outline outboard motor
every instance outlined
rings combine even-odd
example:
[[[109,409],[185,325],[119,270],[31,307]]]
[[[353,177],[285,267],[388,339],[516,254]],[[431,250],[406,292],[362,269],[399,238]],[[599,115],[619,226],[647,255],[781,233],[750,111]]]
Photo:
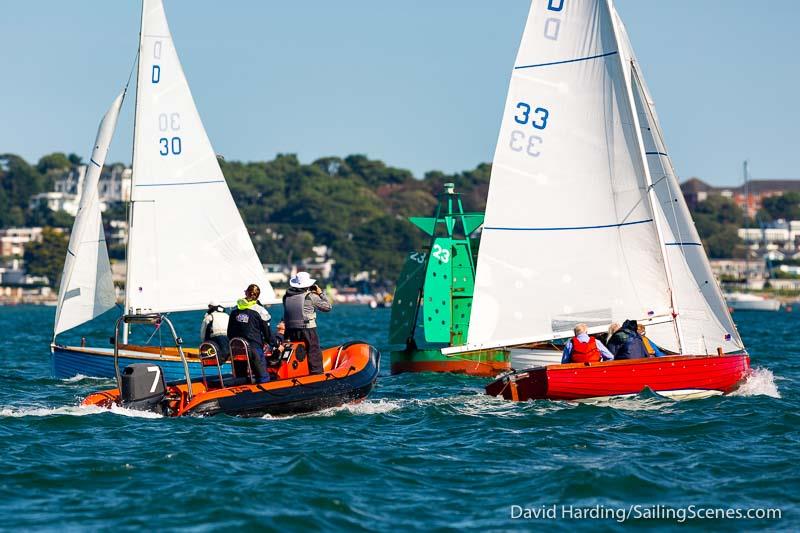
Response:
[[[159,366],[152,364],[141,363],[129,365],[125,368],[121,376],[121,402],[123,407],[130,409],[144,411],[152,411],[161,413],[163,409],[162,402],[166,394],[166,386],[162,370]]]

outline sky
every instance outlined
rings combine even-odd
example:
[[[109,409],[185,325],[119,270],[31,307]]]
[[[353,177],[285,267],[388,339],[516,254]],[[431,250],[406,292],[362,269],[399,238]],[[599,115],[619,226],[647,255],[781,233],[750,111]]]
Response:
[[[279,153],[295,153],[306,163],[321,157],[360,153],[412,171],[419,178],[428,170],[463,171],[492,159],[513,63],[530,4],[529,0],[306,0],[299,2],[264,0],[164,0],[172,32],[197,105],[214,148],[228,160],[269,160]],[[742,161],[749,158],[751,175],[754,179],[800,179],[796,134],[800,119],[799,91],[800,0],[616,0],[656,104],[675,167],[682,179],[695,176],[718,186],[740,183]],[[0,153],[16,153],[33,162],[53,151],[74,152],[88,159],[99,120],[128,78],[138,44],[140,5],[139,0],[0,0]],[[108,161],[131,161],[133,98],[127,99]]]

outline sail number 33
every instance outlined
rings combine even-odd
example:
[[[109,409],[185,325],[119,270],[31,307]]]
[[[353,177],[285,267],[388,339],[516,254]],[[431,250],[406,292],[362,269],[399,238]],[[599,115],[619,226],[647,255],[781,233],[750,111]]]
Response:
[[[541,107],[534,108],[529,104],[524,102],[520,102],[515,106],[514,113],[514,120],[516,124],[522,125],[526,125],[530,124],[535,130],[543,130],[547,127],[550,114],[548,109]],[[534,133],[527,133],[524,131],[517,129],[511,132],[511,136],[509,144],[510,149],[515,152],[525,153],[531,157],[537,157],[541,155],[540,146],[543,142],[542,136]]]

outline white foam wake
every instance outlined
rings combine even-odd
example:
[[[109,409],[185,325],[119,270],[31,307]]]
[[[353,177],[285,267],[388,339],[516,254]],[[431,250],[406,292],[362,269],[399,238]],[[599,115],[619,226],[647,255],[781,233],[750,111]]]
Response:
[[[43,407],[26,407],[22,408],[10,407],[6,407],[0,408],[0,417],[16,418],[29,417],[42,417],[62,415],[75,416],[86,416],[109,411],[96,406],[64,406],[62,407],[49,408]]]
[[[312,417],[327,417],[334,416],[343,412],[355,415],[377,415],[391,412],[403,408],[403,403],[396,401],[381,399],[379,400],[367,400],[357,403],[346,404],[313,412],[296,415],[274,416],[268,414],[261,417],[265,419],[286,420],[295,418]]]
[[[139,418],[160,418],[163,416],[153,412],[137,411],[114,406],[110,409],[94,406],[73,405],[52,408],[42,407],[25,407],[21,408],[11,407],[4,407],[0,408],[0,418],[4,417],[11,418],[34,417],[63,416],[79,416],[96,415],[110,412],[118,415]]]
[[[60,380],[65,383],[74,383],[79,382],[84,380],[97,381],[109,381],[111,378],[104,378],[100,377],[88,376],[81,374],[77,374],[77,375],[67,378]]]
[[[757,367],[752,369],[750,374],[742,385],[734,392],[730,395],[737,396],[753,396],[762,395],[777,398],[782,398],[778,389],[775,376],[772,371],[766,368]]]

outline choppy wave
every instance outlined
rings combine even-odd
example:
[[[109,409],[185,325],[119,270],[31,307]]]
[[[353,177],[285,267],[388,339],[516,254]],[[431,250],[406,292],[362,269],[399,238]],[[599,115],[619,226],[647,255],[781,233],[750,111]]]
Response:
[[[50,407],[35,407],[6,407],[0,408],[0,417],[18,418],[27,417],[68,416],[84,416],[98,414],[108,412],[108,410],[93,406],[72,406]]]
[[[84,381],[90,381],[94,382],[101,381],[109,381],[109,379],[100,377],[88,376],[81,374],[76,375],[69,378],[65,378],[61,380],[64,383],[76,383]]]
[[[294,415],[280,416],[264,415],[262,419],[286,420],[298,418],[321,417],[328,417],[337,415],[343,413],[347,413],[355,415],[377,415],[392,412],[402,408],[403,406],[402,402],[381,399],[379,400],[367,400],[357,403],[346,404],[321,410],[316,412]]]
[[[99,386],[92,377],[53,381],[47,360],[48,334],[41,334],[41,323],[52,323],[52,309],[0,309],[3,329],[28,334],[0,337],[0,440],[5,446],[0,458],[4,492],[0,505],[4,528],[18,530],[81,530],[130,529],[154,522],[163,530],[255,529],[363,530],[380,531],[450,529],[503,531],[546,527],[590,531],[617,527],[610,521],[527,522],[509,520],[509,506],[567,505],[621,507],[638,503],[682,507],[700,504],[723,508],[739,505],[783,508],[783,521],[746,521],[747,529],[798,529],[800,510],[791,483],[775,483],[775,479],[794,480],[800,458],[800,392],[791,385],[800,379],[793,359],[800,347],[793,334],[798,314],[742,314],[739,328],[752,355],[754,371],[734,396],[694,401],[675,401],[649,392],[593,404],[553,401],[510,402],[484,394],[487,379],[430,373],[390,376],[388,353],[384,352],[378,384],[367,400],[314,414],[267,420],[224,416],[157,420],[154,413],[80,406],[76,400]],[[388,327],[390,311],[341,306],[322,320],[320,334],[329,343],[359,336],[380,347]],[[180,331],[195,331],[200,314],[175,319]],[[741,528],[742,522],[705,521],[694,526],[716,529]],[[113,317],[99,320],[95,339],[113,328]],[[675,524],[662,521],[631,524],[666,529]],[[42,354],[21,361],[19,353]],[[747,461],[730,460],[741,455],[746,450]]]
[[[139,418],[162,418],[162,415],[153,412],[145,411],[139,411],[127,409],[117,406],[113,406],[109,409],[93,406],[74,405],[72,406],[50,407],[6,407],[0,408],[0,417],[16,418],[31,417],[70,416],[85,416],[111,413],[123,416]]]
[[[737,396],[757,396],[761,395],[776,398],[782,398],[776,382],[776,378],[773,372],[767,368],[755,367],[745,381],[732,395]]]

